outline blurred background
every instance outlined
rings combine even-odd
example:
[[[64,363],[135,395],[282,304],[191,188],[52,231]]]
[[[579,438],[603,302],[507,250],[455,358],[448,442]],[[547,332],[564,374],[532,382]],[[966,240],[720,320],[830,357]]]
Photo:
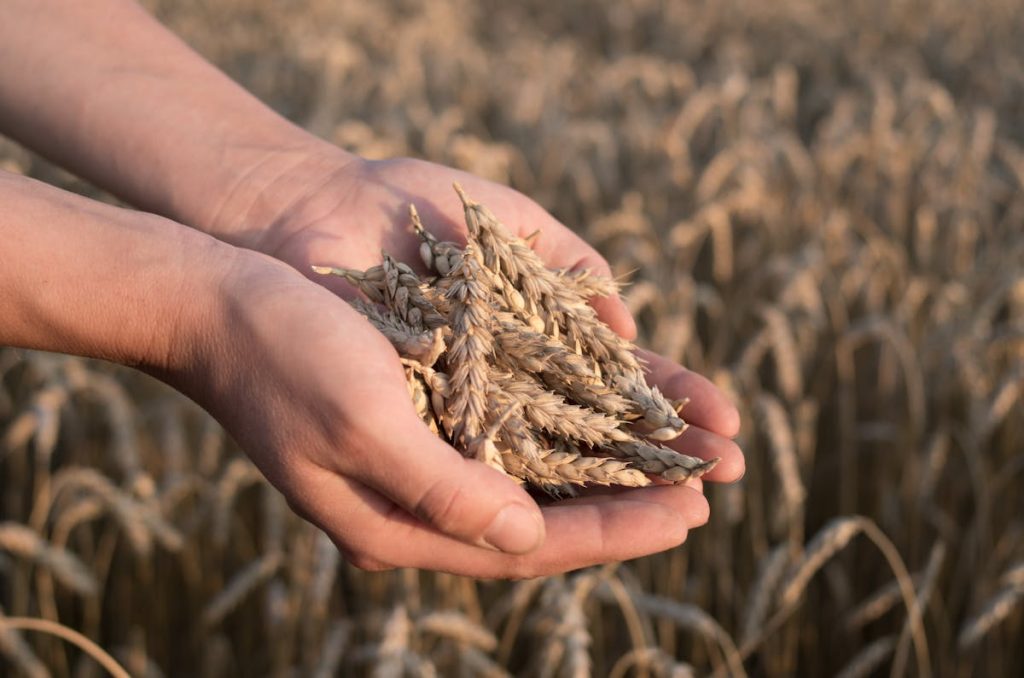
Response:
[[[713,518],[680,549],[637,561],[520,583],[478,581],[416,571],[370,574],[345,566],[328,540],[295,517],[216,425],[189,401],[136,372],[66,356],[0,349],[0,614],[56,619],[97,641],[137,676],[376,676],[1024,675],[1024,121],[1024,4],[1014,0],[776,0],[565,2],[520,1],[149,0],[144,4],[195,48],[285,116],[367,158],[412,155],[461,168],[520,189],[594,244],[629,282],[624,294],[642,329],[640,342],[714,379],[740,403],[749,471],[741,483],[708,489]],[[100,670],[77,650],[45,635],[0,631],[0,675],[93,676]],[[0,166],[99,198],[96,190],[0,138]]]

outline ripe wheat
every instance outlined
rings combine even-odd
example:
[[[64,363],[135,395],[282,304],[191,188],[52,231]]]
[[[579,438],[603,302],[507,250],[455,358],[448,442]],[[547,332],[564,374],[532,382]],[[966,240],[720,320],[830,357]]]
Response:
[[[649,474],[670,482],[682,482],[709,472],[718,461],[693,458],[657,444],[677,437],[688,427],[680,413],[687,400],[670,402],[656,386],[649,386],[632,344],[614,333],[587,302],[588,295],[613,293],[617,286],[587,272],[565,272],[547,268],[525,239],[514,236],[487,208],[472,200],[456,185],[465,213],[467,244],[440,241],[424,226],[414,206],[410,210],[411,225],[422,240],[421,255],[434,277],[421,278],[407,265],[383,254],[383,263],[363,271],[327,266],[313,266],[314,272],[342,276],[366,296],[352,303],[392,344],[404,361],[411,399],[424,422],[460,451],[556,497],[573,494],[572,485],[600,484],[638,487],[650,484]]]

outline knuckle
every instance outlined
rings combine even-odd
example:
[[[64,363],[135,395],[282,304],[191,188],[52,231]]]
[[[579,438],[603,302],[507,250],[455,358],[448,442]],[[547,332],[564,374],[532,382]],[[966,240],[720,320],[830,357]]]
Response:
[[[352,545],[344,538],[334,535],[328,535],[338,550],[343,559],[349,564],[357,569],[369,572],[381,572],[394,569],[393,565],[372,554],[372,549],[368,549],[363,545]]]
[[[341,552],[344,559],[352,566],[360,570],[368,572],[382,572],[394,569],[394,567],[378,559],[364,553],[347,553],[343,549]]]
[[[300,503],[291,497],[286,497],[286,504],[293,513],[303,520],[307,522],[315,525],[316,523],[311,513]]]
[[[539,567],[534,559],[523,557],[510,558],[503,574],[503,578],[515,581],[521,581],[536,578],[548,574]]]
[[[708,502],[702,497],[703,501],[698,504],[699,508],[695,513],[696,521],[694,526],[701,526],[707,524],[710,518],[710,507]],[[682,538],[685,539],[685,533]]]
[[[686,542],[689,534],[689,529],[684,527],[671,539],[671,543],[669,548],[675,548],[680,546]]]
[[[357,539],[353,540],[350,536],[333,531],[324,530],[325,533],[337,549],[344,560],[349,564],[357,569],[369,572],[380,572],[394,569],[395,566],[373,553],[379,553],[372,543],[368,543],[363,540]]]
[[[415,515],[445,533],[460,532],[462,527],[462,512],[464,493],[459,484],[445,479],[440,479],[433,482],[414,507]]]

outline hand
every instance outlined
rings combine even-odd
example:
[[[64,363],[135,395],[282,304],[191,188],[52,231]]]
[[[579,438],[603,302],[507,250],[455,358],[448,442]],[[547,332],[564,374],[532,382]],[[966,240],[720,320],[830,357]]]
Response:
[[[348,560],[360,568],[418,567],[481,577],[532,577],[614,560],[623,560],[670,548],[684,541],[688,529],[706,522],[708,507],[701,493],[693,488],[667,486],[566,501],[542,509],[518,486],[494,469],[463,457],[422,425],[407,394],[404,375],[390,344],[340,298],[283,265],[255,253],[234,258],[221,286],[226,292],[221,308],[204,316],[222,319],[199,339],[181,343],[195,347],[189,360],[174,361],[190,368],[168,379],[215,415],[298,513],[327,532]]]
[[[483,535],[486,522],[505,502],[532,508],[534,503],[499,474],[462,458],[430,435],[413,415],[394,353],[381,347],[372,359],[366,352],[353,362],[351,358],[362,350],[338,351],[337,365],[350,362],[376,385],[379,405],[371,407],[365,393],[348,401],[360,410],[348,418],[378,450],[363,469],[362,482],[374,490],[348,485],[349,504],[366,518],[355,521],[347,513],[328,508],[330,500],[339,501],[343,490],[324,491],[322,503],[296,505],[297,510],[332,535],[356,534],[357,541],[378,536],[385,544],[340,545],[358,565],[375,567],[410,565],[484,576],[537,575],[660,551],[682,542],[686,529],[705,522],[708,509],[704,497],[692,487],[661,487],[613,492],[554,504],[542,509],[548,537],[537,551],[515,559],[454,543],[448,534],[473,543]],[[417,241],[408,228],[408,204],[415,203],[427,226],[443,238],[458,240],[465,238],[461,205],[450,185],[459,181],[473,198],[489,206],[512,229],[523,236],[539,229],[535,247],[551,267],[588,268],[608,275],[608,264],[591,248],[526,197],[514,191],[467,174],[425,162],[407,159],[367,162],[340,157],[336,165],[317,179],[283,179],[292,186],[316,186],[315,191],[289,195],[288,207],[268,220],[275,225],[263,232],[257,245],[311,276],[310,263],[363,267],[379,263],[382,248],[404,261],[418,262]],[[739,431],[739,415],[725,396],[706,379],[647,351],[652,380],[671,397],[691,397],[686,413],[692,425],[671,447],[702,458],[721,457],[722,462],[706,479],[729,482],[743,474],[743,454],[729,438]],[[414,483],[411,497],[434,486],[436,505],[446,507],[441,516],[396,493],[398,488],[370,480],[373,474]],[[600,315],[622,334],[632,335],[636,329],[620,299],[594,300]],[[438,454],[422,470],[442,474],[443,486],[393,469],[406,468],[409,459],[421,460],[425,448]],[[314,277],[340,294],[350,292],[338,279]],[[360,424],[381,414],[383,436]],[[406,412],[402,438],[396,438],[395,412]],[[336,361],[321,353],[317,363],[320,370]],[[333,454],[341,465],[349,451],[337,448]],[[515,550],[529,550],[524,539]],[[339,470],[327,462],[323,468]]]
[[[230,246],[162,218],[96,203],[29,180],[0,173],[0,200],[8,207],[0,224],[0,253],[11,265],[0,268],[0,310],[9,321],[0,325],[0,343],[104,358],[143,368],[186,393],[216,416],[295,509],[325,530],[353,563],[366,568],[411,566],[493,577],[537,575],[641,555],[680,543],[688,528],[706,520],[707,505],[695,490],[668,487],[630,496],[595,497],[546,509],[546,522],[534,501],[509,479],[486,466],[464,458],[428,431],[415,414],[396,355],[386,340],[340,298],[268,256]]]
[[[363,268],[379,263],[382,249],[404,262],[419,264],[418,241],[409,227],[408,204],[415,204],[427,228],[443,239],[459,242],[466,240],[462,206],[451,186],[458,181],[472,198],[488,207],[509,229],[523,237],[540,231],[532,246],[550,267],[588,270],[610,277],[610,266],[598,252],[527,197],[509,188],[451,168],[409,158],[366,161],[328,147],[318,149],[318,161],[305,165],[315,167],[317,174],[300,179],[284,176],[280,182],[295,187],[316,187],[289,193],[279,209],[265,204],[272,227],[265,229],[255,246],[292,265],[312,279],[340,293],[352,292],[342,280],[312,274],[310,264],[324,264]],[[672,398],[690,397],[684,416],[692,426],[672,444],[675,449],[702,458],[721,457],[722,461],[705,479],[732,483],[744,474],[743,454],[731,440],[739,431],[739,414],[727,397],[708,380],[648,351],[641,352],[651,368],[650,381]],[[600,317],[622,336],[632,339],[636,334],[635,322],[618,296],[591,300]]]

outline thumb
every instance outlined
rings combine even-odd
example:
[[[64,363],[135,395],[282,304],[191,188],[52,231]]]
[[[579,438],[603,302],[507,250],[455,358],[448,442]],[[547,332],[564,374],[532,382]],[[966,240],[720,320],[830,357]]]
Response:
[[[438,531],[465,542],[513,554],[527,553],[539,547],[544,539],[545,529],[541,511],[531,497],[508,477],[482,463],[464,457],[429,431],[411,410],[401,416],[402,422],[392,420],[374,429],[385,433],[371,442],[364,458],[369,458],[354,475],[357,479],[381,493],[403,509]]]

